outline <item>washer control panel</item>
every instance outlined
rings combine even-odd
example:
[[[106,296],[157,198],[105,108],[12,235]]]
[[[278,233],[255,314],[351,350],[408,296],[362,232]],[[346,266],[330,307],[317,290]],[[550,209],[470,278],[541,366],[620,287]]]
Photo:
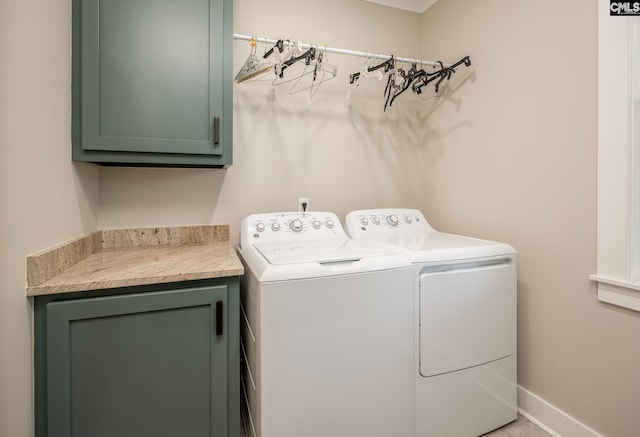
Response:
[[[256,214],[248,216],[241,222],[241,247],[261,242],[281,242],[346,238],[346,234],[337,216],[331,212],[282,212],[278,213],[272,213]]]
[[[345,222],[345,229],[348,235],[353,238],[361,238],[369,236],[379,236],[394,235],[399,233],[412,232],[428,232],[433,230],[420,211],[416,209],[380,209],[358,210],[350,212],[346,217]]]

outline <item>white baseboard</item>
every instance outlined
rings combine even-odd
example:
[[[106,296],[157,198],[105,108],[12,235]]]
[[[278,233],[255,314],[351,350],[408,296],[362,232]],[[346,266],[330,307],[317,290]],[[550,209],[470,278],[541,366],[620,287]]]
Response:
[[[518,385],[518,412],[535,424],[554,437],[605,437],[597,432],[533,393]]]

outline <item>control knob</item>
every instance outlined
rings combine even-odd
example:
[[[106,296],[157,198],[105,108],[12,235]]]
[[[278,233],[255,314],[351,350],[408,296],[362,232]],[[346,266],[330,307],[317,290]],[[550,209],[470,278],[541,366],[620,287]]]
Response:
[[[397,226],[398,224],[398,220],[397,216],[393,215],[389,215],[386,219],[387,223],[391,226]]]
[[[291,221],[289,225],[291,230],[295,232],[299,232],[303,229],[303,225],[301,220],[299,219],[295,219]]]
[[[369,224],[369,220],[366,217],[362,217],[360,221],[363,226],[367,226]]]
[[[259,232],[263,232],[265,229],[265,224],[263,223],[257,223],[256,226],[256,230]]]
[[[315,229],[319,229],[321,225],[321,222],[319,220],[315,219],[312,222],[312,227]]]
[[[277,222],[273,222],[271,226],[272,230],[277,232],[278,231],[281,229],[280,224]]]
[[[409,224],[412,223],[412,218],[409,216],[405,216],[404,219],[405,223]]]
[[[326,224],[327,228],[332,229],[334,226],[334,221],[330,219],[328,219],[325,224]]]

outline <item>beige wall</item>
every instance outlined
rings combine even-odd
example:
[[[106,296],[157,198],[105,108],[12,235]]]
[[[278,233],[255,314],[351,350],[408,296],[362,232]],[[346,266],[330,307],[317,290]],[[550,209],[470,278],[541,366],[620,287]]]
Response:
[[[562,1],[513,2],[506,0],[440,0],[422,19],[423,56],[448,58],[471,54],[474,71],[460,88],[453,87],[448,97],[438,102],[438,108],[426,118],[427,130],[422,165],[424,177],[422,207],[435,226],[443,230],[510,242],[519,250],[519,375],[519,384],[599,432],[612,436],[633,436],[640,430],[640,376],[637,365],[640,360],[640,317],[637,313],[597,303],[594,284],[587,277],[596,270],[597,42],[597,3],[580,0]]]
[[[292,83],[273,87],[269,81],[234,84],[234,164],[227,171],[105,168],[100,170],[100,190],[99,227],[202,223],[230,223],[232,239],[237,243],[240,219],[251,213],[273,211],[296,210],[298,197],[310,197],[311,209],[333,211],[342,216],[352,209],[379,206],[418,206],[420,190],[418,162],[421,151],[419,145],[418,114],[408,108],[385,115],[383,94],[385,82],[374,83],[364,92],[359,89],[352,94],[349,102],[345,98],[349,88],[349,75],[360,70],[363,60],[329,53],[327,61],[338,66],[338,77],[324,84],[312,100],[307,93],[289,95]],[[357,0],[350,1],[332,0],[324,2],[280,0],[275,1],[244,0],[235,2],[235,33],[293,40],[356,50],[417,56],[419,49],[420,15]],[[235,73],[249,55],[249,43],[237,40],[234,44]],[[265,48],[261,43],[258,48],[261,54]]]
[[[10,437],[29,436],[33,434],[32,321],[32,303],[25,297],[26,265],[25,259],[28,254],[96,229],[98,189],[98,169],[88,165],[72,165],[70,157],[70,4],[68,0],[4,1],[0,2],[0,316],[0,435]]]

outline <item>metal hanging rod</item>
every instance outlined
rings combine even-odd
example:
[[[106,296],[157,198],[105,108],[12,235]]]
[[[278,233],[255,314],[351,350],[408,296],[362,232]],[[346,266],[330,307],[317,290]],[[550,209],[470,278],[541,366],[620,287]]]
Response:
[[[312,47],[321,48],[326,52],[351,56],[364,57],[374,59],[387,60],[391,58],[391,55],[377,54],[367,52],[350,50],[309,44],[305,43],[299,43],[300,49],[308,49]],[[425,66],[438,67],[445,68],[451,66],[448,64],[442,64],[439,62],[400,57],[394,57],[397,62],[414,63]],[[251,41],[252,39],[258,43],[276,44],[278,40],[260,37],[237,34],[234,33],[233,37],[237,40]]]

